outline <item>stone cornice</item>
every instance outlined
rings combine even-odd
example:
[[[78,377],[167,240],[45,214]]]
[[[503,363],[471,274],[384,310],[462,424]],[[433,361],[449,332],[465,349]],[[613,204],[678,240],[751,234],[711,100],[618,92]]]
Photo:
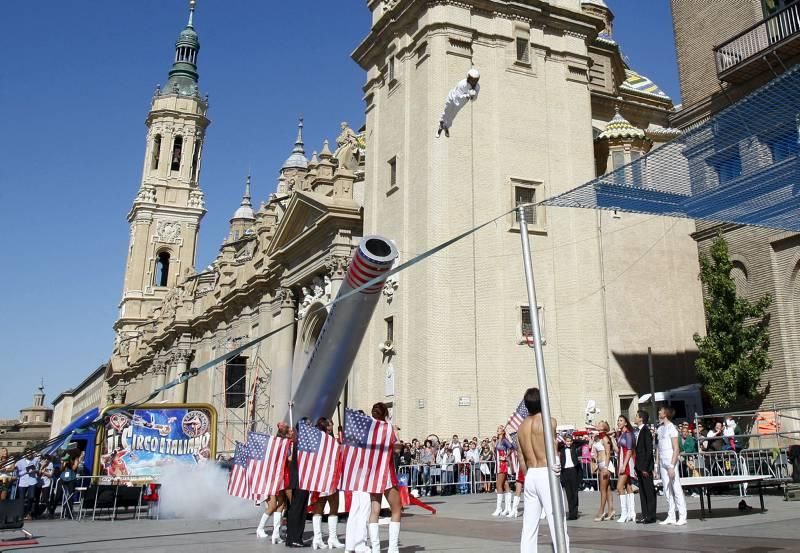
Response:
[[[398,4],[391,12],[377,21],[368,34],[351,54],[352,59],[367,71],[376,63],[375,59],[382,60],[384,56],[384,49],[379,46],[392,40],[400,34],[400,30],[413,29],[420,19],[420,11],[439,5],[447,5],[490,14],[497,18],[501,18],[529,22],[536,26],[557,29],[572,36],[580,37],[588,43],[603,29],[602,20],[584,12],[579,12],[551,5],[544,0],[521,0],[511,1],[489,0],[410,0]],[[416,36],[438,26],[455,25],[445,22],[432,22],[416,29]],[[484,40],[491,37],[473,29],[468,29],[469,33],[474,35],[473,40]]]

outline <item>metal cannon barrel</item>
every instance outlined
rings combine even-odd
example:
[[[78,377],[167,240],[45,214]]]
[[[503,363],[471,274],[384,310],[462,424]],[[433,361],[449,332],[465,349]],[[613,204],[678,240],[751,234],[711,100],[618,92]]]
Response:
[[[315,421],[318,417],[328,417],[332,416],[345,385],[353,363],[376,306],[388,272],[399,254],[392,242],[382,237],[373,235],[362,238],[348,266],[345,277],[337,294],[337,300],[341,297],[376,277],[382,277],[378,282],[334,304],[324,323],[293,396],[293,413],[295,421],[305,416]]]

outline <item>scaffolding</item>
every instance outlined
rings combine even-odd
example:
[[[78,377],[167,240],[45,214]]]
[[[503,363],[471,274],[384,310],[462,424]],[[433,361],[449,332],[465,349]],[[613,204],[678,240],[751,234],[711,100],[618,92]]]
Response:
[[[212,391],[212,403],[218,414],[218,429],[217,448],[218,454],[227,455],[233,452],[236,441],[243,441],[250,431],[265,432],[269,430],[268,424],[270,413],[270,396],[272,369],[260,358],[261,343],[241,354],[246,358],[245,369],[242,375],[229,383],[227,377],[227,371],[231,360],[220,363],[214,367],[211,385]],[[223,341],[223,348],[226,353],[232,351],[245,337],[233,338],[229,336]],[[244,403],[229,405],[229,398],[240,393],[241,388],[244,392]],[[253,355],[245,355],[251,351]]]

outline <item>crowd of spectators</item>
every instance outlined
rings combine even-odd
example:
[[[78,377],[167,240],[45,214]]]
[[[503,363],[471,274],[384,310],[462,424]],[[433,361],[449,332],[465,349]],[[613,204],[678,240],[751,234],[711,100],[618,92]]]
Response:
[[[37,454],[29,450],[21,457],[15,461],[10,458],[6,449],[2,448],[0,452],[0,501],[22,498],[24,502],[24,513],[26,521],[35,518],[53,518],[57,506],[65,493],[72,494],[79,476],[87,473],[83,464],[83,453],[77,450],[66,452],[62,459],[43,454]]]

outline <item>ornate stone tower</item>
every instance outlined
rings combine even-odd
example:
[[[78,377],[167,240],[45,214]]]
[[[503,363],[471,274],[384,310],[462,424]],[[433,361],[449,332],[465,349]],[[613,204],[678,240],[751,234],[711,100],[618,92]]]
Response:
[[[138,335],[137,326],[145,322],[170,289],[175,287],[181,274],[194,266],[199,224],[205,212],[202,191],[198,187],[204,135],[209,122],[207,116],[208,100],[200,97],[198,86],[197,58],[200,47],[198,36],[193,26],[194,4],[192,0],[188,23],[176,41],[174,61],[165,88],[156,87],[146,122],[148,127],[141,185],[128,215],[131,231],[119,317],[115,325],[117,340],[114,358],[126,357],[127,343]],[[115,363],[116,371],[121,363]]]

